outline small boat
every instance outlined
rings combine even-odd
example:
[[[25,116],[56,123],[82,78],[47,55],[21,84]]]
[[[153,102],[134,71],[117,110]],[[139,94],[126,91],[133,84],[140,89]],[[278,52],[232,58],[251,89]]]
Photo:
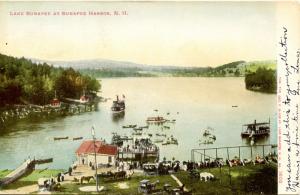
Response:
[[[158,112],[158,109],[154,109],[155,112]]]
[[[157,123],[158,124],[163,123],[167,122],[165,121],[167,120],[162,117],[156,116],[158,117],[148,117],[146,121],[148,123]]]
[[[239,106],[235,105],[232,105],[232,107],[236,107],[235,108]]]
[[[166,129],[170,129],[170,127],[168,126],[162,126]]]
[[[168,140],[166,140],[161,144],[163,145],[167,145],[171,144],[178,145],[178,143],[177,139],[176,139],[171,135],[172,136],[166,139]]]
[[[70,138],[67,136],[65,137],[54,137],[54,140],[59,140],[66,139]]]
[[[136,125],[126,125],[121,127],[125,128],[134,128],[138,126]]]
[[[142,131],[144,129],[140,127],[136,127],[132,129],[135,131]]]
[[[172,141],[168,140],[166,141],[165,141],[161,144],[164,145],[169,145],[173,144],[174,145],[178,145],[178,144],[177,140]]]
[[[143,134],[140,132],[136,132],[132,133],[132,135],[141,136]]]
[[[167,112],[167,115],[170,115],[170,112]]]
[[[152,137],[153,134],[149,133],[148,136],[151,137]]]
[[[156,136],[162,136],[166,137],[166,134],[162,134],[156,133]]]
[[[53,162],[53,158],[48,158],[46,159],[38,159],[34,160],[34,163],[37,164],[42,164],[49,163]]]
[[[124,136],[125,137],[121,137],[120,140],[125,141],[129,141],[134,139],[132,137]]]
[[[73,140],[79,140],[83,139],[83,137],[74,137]]]

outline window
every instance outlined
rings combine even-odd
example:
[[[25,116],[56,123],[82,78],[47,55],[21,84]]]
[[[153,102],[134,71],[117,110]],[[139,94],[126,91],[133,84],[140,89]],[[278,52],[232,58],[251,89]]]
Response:
[[[112,161],[112,157],[110,155],[108,158],[108,162],[111,163]]]

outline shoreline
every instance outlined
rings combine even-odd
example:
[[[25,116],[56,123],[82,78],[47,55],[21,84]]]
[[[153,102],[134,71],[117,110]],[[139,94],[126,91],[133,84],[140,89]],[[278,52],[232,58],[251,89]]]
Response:
[[[25,105],[18,104],[12,105],[8,105],[4,107],[0,108],[0,123],[3,127],[10,124],[14,122],[16,122],[16,120],[20,121],[24,119],[34,118],[39,117],[47,118],[71,116],[82,113],[96,111],[98,108],[98,103],[102,101],[102,97],[98,101],[94,101],[90,103],[86,104],[72,104],[64,102],[63,101],[60,107],[52,107],[49,105],[42,106],[30,104],[29,105],[23,104]]]

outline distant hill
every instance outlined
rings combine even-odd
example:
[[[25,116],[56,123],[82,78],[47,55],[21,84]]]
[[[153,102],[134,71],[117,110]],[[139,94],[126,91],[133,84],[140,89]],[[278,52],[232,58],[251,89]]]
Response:
[[[255,72],[259,67],[269,69],[276,70],[276,60],[256,61],[247,62],[245,61],[238,61],[232,62],[215,67],[184,67],[168,65],[169,66],[161,65],[152,65],[140,64],[131,62],[123,61],[108,60],[104,59],[83,60],[71,61],[45,61],[36,59],[32,59],[32,61],[38,63],[45,62],[49,64],[52,64],[57,67],[71,67],[80,71],[81,73],[95,77],[138,77],[161,76],[172,76],[195,77],[199,76],[212,77],[223,77],[240,76],[244,76],[248,73]]]
[[[193,76],[198,77],[196,76],[215,77],[237,77],[244,76],[247,74],[255,72],[259,68],[263,68],[267,69],[276,70],[276,61],[274,60],[270,60],[266,61],[255,61],[249,62],[241,61],[237,61],[221,65],[214,68],[210,67],[202,68],[194,68],[178,69],[174,69],[172,73],[173,76]]]
[[[52,64],[57,67],[63,67],[63,68],[67,67],[71,67],[75,69],[130,69],[151,70],[169,69],[180,68],[179,66],[165,65],[149,65],[136,63],[132,62],[122,61],[103,59],[98,59],[84,60],[64,61],[55,61],[43,60],[32,58],[31,59],[32,61],[36,63],[47,63]]]

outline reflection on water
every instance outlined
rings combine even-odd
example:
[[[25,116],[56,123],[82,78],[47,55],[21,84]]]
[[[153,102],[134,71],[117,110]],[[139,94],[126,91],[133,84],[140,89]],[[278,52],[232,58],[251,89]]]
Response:
[[[123,121],[125,116],[125,112],[122,112],[118,113],[112,113],[112,121],[117,123],[118,122]]]
[[[116,78],[116,79],[102,79],[102,96],[106,98],[113,98],[117,94],[124,94],[126,98],[126,109],[124,115],[114,116],[111,111],[112,100],[100,103],[97,111],[48,120],[44,119],[25,120],[17,122],[5,129],[5,133],[1,133],[0,140],[0,169],[14,168],[30,155],[40,158],[54,157],[54,163],[45,166],[52,168],[66,168],[76,159],[75,151],[83,140],[74,141],[70,139],[53,142],[53,137],[83,137],[83,139],[91,139],[91,126],[95,124],[96,137],[111,140],[112,132],[117,132],[122,135],[129,136],[134,132],[130,129],[122,128],[123,125],[134,124],[145,127],[147,117],[159,115],[171,120],[175,119],[177,122],[165,124],[171,128],[167,129],[162,126],[152,125],[143,131],[145,136],[152,134],[153,140],[165,138],[156,134],[166,134],[166,138],[172,135],[178,140],[178,145],[167,145],[163,146],[159,143],[161,153],[160,157],[170,159],[174,157],[179,160],[189,160],[191,156],[191,148],[249,145],[248,141],[241,138],[242,125],[255,121],[267,121],[270,117],[271,125],[271,135],[261,140],[257,140],[257,144],[277,143],[276,104],[276,95],[259,93],[245,90],[244,78]],[[199,140],[204,129],[209,126],[213,128],[216,141],[212,144],[199,146]]]

